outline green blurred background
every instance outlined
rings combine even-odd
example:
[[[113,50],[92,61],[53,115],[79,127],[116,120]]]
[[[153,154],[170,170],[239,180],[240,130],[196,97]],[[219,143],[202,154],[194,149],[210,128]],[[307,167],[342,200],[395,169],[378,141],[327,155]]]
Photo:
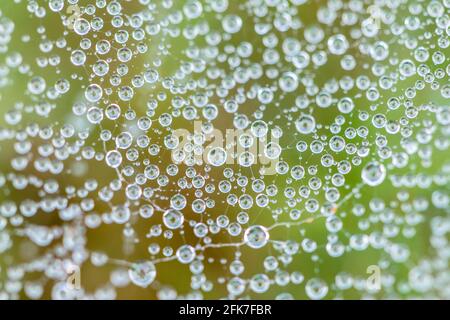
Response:
[[[37,18],[26,10],[27,1],[3,0],[0,4],[1,15],[14,22],[15,29],[7,50],[0,53],[0,65],[14,52],[20,52],[23,62],[31,67],[22,75],[18,69],[8,71],[6,83],[0,89],[0,104],[2,116],[12,109],[21,110],[23,118],[14,128],[1,119],[1,127],[11,129],[23,129],[30,121],[59,130],[64,123],[71,123],[80,130],[89,129],[90,135],[84,146],[93,146],[98,154],[104,151],[99,139],[100,126],[94,126],[72,113],[72,105],[83,98],[85,85],[109,79],[90,79],[91,69],[74,67],[70,62],[70,48],[79,48],[81,37],[69,31],[66,36],[60,15],[50,11],[44,1],[37,2],[47,10],[45,17]],[[303,213],[302,220],[311,216],[315,221],[296,227],[272,229],[271,240],[292,240],[300,243],[305,237],[317,241],[318,249],[312,254],[301,252],[293,256],[293,262],[288,265],[280,263],[278,272],[300,271],[306,278],[300,285],[273,286],[264,294],[247,293],[254,298],[269,299],[287,291],[296,299],[307,298],[304,287],[308,278],[319,277],[331,286],[327,298],[360,298],[365,295],[355,289],[337,292],[333,288],[335,275],[344,271],[363,281],[369,276],[366,271],[369,265],[381,265],[383,276],[391,275],[398,279],[392,288],[384,287],[374,298],[402,298],[416,296],[414,292],[401,289],[402,283],[407,282],[410,268],[435,254],[429,243],[430,233],[428,221],[435,215],[448,216],[448,208],[440,211],[431,205],[424,215],[424,221],[415,227],[415,236],[408,238],[399,233],[392,241],[409,247],[410,257],[406,263],[394,263],[384,250],[369,248],[363,251],[347,250],[341,257],[331,258],[325,250],[327,235],[324,218],[315,218],[316,214]],[[338,234],[341,241],[346,245],[351,235],[383,231],[383,223],[372,223],[366,231],[360,229],[360,223],[376,213],[370,212],[369,201],[378,197],[402,219],[406,214],[397,195],[400,189],[391,185],[391,175],[408,175],[449,176],[444,168],[448,161],[448,151],[433,149],[430,167],[424,167],[418,156],[410,155],[409,165],[403,169],[388,167],[388,178],[378,187],[360,186],[362,165],[354,166],[346,178],[346,187],[340,189],[342,199],[355,188],[359,190],[336,210],[336,214],[342,219],[344,227]],[[194,244],[198,242],[188,230],[183,237],[176,233],[172,239],[153,238],[150,242],[145,236],[151,226],[161,222],[161,214],[157,210],[150,220],[136,219],[132,226],[139,243],[131,244],[123,234],[124,226],[112,224],[86,230],[87,250],[105,252],[110,258],[131,262],[150,258],[147,248],[152,241],[175,249],[184,242]],[[129,83],[133,75],[144,70],[159,58],[162,66],[158,70],[162,78],[172,75],[187,60],[186,49],[192,46],[206,46],[201,36],[192,41],[159,34],[155,36],[146,36],[147,52],[133,57],[128,75],[122,78],[122,84]],[[320,155],[315,155],[308,151],[300,155],[295,146],[298,137],[290,115],[280,110],[295,107],[295,97],[306,93],[301,84],[296,92],[283,95],[276,91],[275,102],[267,106],[263,118],[271,126],[279,126],[284,132],[279,145],[290,147],[283,150],[281,158],[290,165],[318,166],[318,176],[326,181],[331,172],[320,166]],[[337,101],[345,96],[352,96],[356,107],[342,127],[341,135],[347,127],[369,126],[367,139],[371,156],[363,160],[363,165],[371,157],[377,157],[373,141],[379,132],[366,121],[362,121],[357,117],[363,110],[370,114],[383,113],[390,119],[399,120],[404,114],[404,106],[392,112],[386,108],[387,100],[395,95],[405,102],[404,91],[412,86],[420,78],[416,75],[404,80],[397,80],[392,90],[380,90],[380,99],[375,103],[368,101],[364,93],[355,88],[346,93],[339,91],[332,95]],[[14,229],[9,224],[7,228],[13,235],[13,247],[0,255],[1,283],[6,284],[8,267],[30,261],[53,251],[59,240],[54,241],[51,247],[39,248],[19,232],[28,224],[64,226],[56,211],[46,213],[41,211]],[[323,26],[328,37],[332,32],[346,34],[351,46],[347,53],[354,55],[358,66],[350,72],[339,67],[339,59],[332,55],[324,66],[304,70],[301,76],[310,74],[320,89],[330,80],[350,76],[368,75],[372,81],[378,80],[371,71],[373,60],[367,55],[360,54],[358,46],[376,41],[371,39],[350,40],[351,27],[341,26],[336,21],[333,26]],[[116,173],[101,161],[81,159],[78,155],[64,161],[65,169],[62,174],[38,173],[31,164],[19,174],[58,180],[60,196],[68,186],[82,187],[87,178],[98,180],[99,189],[116,177]],[[131,284],[117,290],[117,299],[156,299],[159,288],[173,287],[180,296],[190,292],[191,273],[188,266],[175,261],[157,263],[157,278],[150,288],[143,289]],[[38,99],[27,94],[27,82],[34,75],[45,77],[48,87],[61,78],[77,77],[68,93],[51,102],[55,106],[47,118],[25,110],[38,103]],[[226,285],[220,280],[230,279],[229,264],[235,257],[236,247],[206,249],[205,273],[214,284],[212,291],[203,293],[205,298],[227,297]],[[418,29],[393,36],[388,30],[393,26],[383,24],[377,39],[390,43],[390,58],[414,60],[413,51],[404,46],[408,39],[417,39],[421,45],[428,46],[438,40],[433,22]],[[292,185],[297,191],[301,183],[287,179],[286,174],[263,177],[267,185],[274,183],[280,192],[264,210],[255,206],[249,212],[250,224],[272,225],[275,208],[281,208],[282,213],[277,218],[279,222],[289,221],[288,207],[282,190]],[[261,18],[247,17],[243,4],[231,0],[226,13],[238,13],[244,20],[243,28],[226,43],[237,45],[242,41],[253,43],[254,53],[244,64],[261,62],[264,47],[252,28]],[[110,129],[115,134],[124,128],[127,121],[123,115],[128,107],[141,117],[148,111],[147,102],[155,97],[162,87],[158,84],[136,89],[134,98],[128,103],[121,102],[122,116],[116,121],[104,120],[101,127]],[[121,267],[112,262],[97,268],[88,261],[81,267],[82,286],[90,293],[108,284],[111,272]],[[238,248],[245,266],[244,279],[264,271],[263,261],[266,256],[279,254],[269,245],[256,251],[245,246]],[[198,219],[197,215],[189,210],[189,205],[195,198],[192,188],[178,191],[175,183],[159,189],[153,180],[149,185],[155,189],[155,201],[162,207],[167,207],[171,196],[180,191],[189,200],[184,220]],[[156,123],[159,115],[173,112],[170,93],[165,101],[160,101],[154,115],[152,128],[148,133],[152,143],[163,145],[163,139],[170,131]],[[40,200],[40,190],[30,187],[20,192],[8,187],[8,183],[0,189],[0,203],[9,200],[19,203],[25,199]],[[317,25],[316,11],[326,5],[327,1],[312,1],[300,6],[296,15],[304,26]],[[3,139],[0,144],[0,172],[6,178],[12,171],[10,161],[16,156],[13,139]],[[232,222],[241,210],[225,205],[225,196],[217,191],[208,196],[215,200],[215,207],[208,210],[209,217],[214,219],[221,214],[226,214]],[[334,106],[323,110],[312,105],[308,108],[323,127],[321,134],[325,135],[339,113]],[[427,86],[412,99],[415,106],[427,103],[442,105],[448,103],[438,91]],[[428,188],[405,188],[410,197],[405,203],[411,204],[414,199],[425,198],[429,200],[436,189],[448,192],[448,185],[440,186],[434,183]],[[206,21],[211,30],[221,30],[221,15],[205,11],[201,18],[179,24],[180,28]],[[30,272],[25,279],[46,284],[44,298],[49,298],[53,282],[39,272]],[[215,127],[224,130],[232,127],[233,116],[220,109],[220,115],[213,123]],[[62,37],[66,39],[68,46],[43,53],[38,46],[49,40],[53,42]],[[304,40],[304,28],[283,33],[274,30],[280,41],[276,48],[280,51],[282,40],[288,36]],[[260,106],[256,100],[249,100],[238,108],[251,119]],[[223,168],[214,168],[207,173],[204,167],[196,167],[198,173],[207,175],[216,182],[223,178]],[[54,55],[62,59],[57,66],[37,67],[36,58],[49,58]],[[170,162],[170,151],[162,149],[156,160],[162,172]],[[142,8],[137,1],[122,1],[124,14],[130,15]],[[110,207],[98,200],[96,191],[89,195],[95,202],[95,213],[109,212]],[[410,14],[406,3],[396,10],[396,23],[401,24]],[[239,174],[251,177],[259,170],[257,166],[247,169],[236,165],[231,167]],[[424,111],[413,122],[420,130],[424,118],[436,122],[435,115]],[[112,29],[107,18],[101,33],[87,35],[94,43]],[[213,236],[213,243],[237,242],[224,232]],[[191,123],[176,116],[171,127],[193,129]],[[401,151],[399,135],[387,135],[393,151]],[[363,217],[356,217],[351,211],[355,204],[363,204],[367,210]],[[386,73],[395,72],[398,67],[394,62],[383,61]],[[162,21],[167,13],[162,9],[154,13],[155,21]],[[257,84],[272,86],[277,82],[263,77]],[[182,10],[184,1],[175,1],[171,10]],[[34,154],[43,141],[37,138],[32,141]],[[213,94],[208,101],[221,106],[221,99]],[[112,203],[124,202],[123,194],[116,193]],[[119,103],[118,96],[114,93],[106,99],[111,103]],[[90,48],[87,66],[97,59]],[[231,72],[227,63],[209,62]],[[275,67],[287,72],[293,68],[281,63]],[[256,82],[250,81],[240,87],[247,90]],[[430,60],[428,66],[433,73],[438,67]],[[82,199],[74,195],[68,202],[79,203]],[[314,196],[321,203],[325,201],[322,192]],[[169,50],[166,55],[158,48],[162,43]],[[335,160],[347,159],[349,155],[334,155]],[[186,167],[181,165],[177,178],[181,177]],[[82,8],[93,1],[78,1]],[[202,74],[190,74],[191,79],[200,79]],[[110,71],[118,67],[115,61],[110,64]],[[227,95],[231,97],[238,91],[235,87]],[[422,37],[428,30],[431,34],[429,40]],[[323,41],[316,49],[327,49]],[[23,43],[23,35],[29,35],[30,40]],[[355,138],[352,143],[362,143],[362,138]],[[235,193],[239,196],[245,192],[236,188]],[[222,42],[218,47],[222,53],[225,47]],[[447,75],[440,83],[449,83]],[[104,10],[98,10],[97,14],[103,17]],[[409,228],[401,222],[401,230]],[[269,18],[276,9],[270,8]],[[303,207],[305,199],[297,205]],[[255,194],[247,187],[248,194]],[[113,57],[114,49],[107,57]],[[277,273],[270,272],[271,279]]]

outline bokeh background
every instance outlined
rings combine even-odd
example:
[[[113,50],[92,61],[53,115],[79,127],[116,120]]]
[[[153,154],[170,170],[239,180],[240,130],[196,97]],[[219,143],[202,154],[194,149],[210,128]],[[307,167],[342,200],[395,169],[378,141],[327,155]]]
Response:
[[[86,67],[75,67],[70,62],[71,49],[79,48],[82,37],[64,28],[61,15],[50,11],[45,1],[34,1],[47,10],[41,18],[26,10],[32,1],[3,0],[0,4],[1,20],[8,19],[14,23],[14,31],[8,43],[2,38],[0,57],[1,76],[0,99],[0,174],[3,184],[0,190],[0,204],[11,201],[18,204],[27,198],[37,201],[58,196],[66,197],[66,187],[82,188],[89,179],[95,179],[100,187],[83,198],[92,200],[96,205],[90,214],[109,212],[112,208],[98,199],[97,191],[117,177],[115,171],[105,165],[104,160],[84,159],[81,153],[64,160],[64,170],[56,175],[36,170],[31,163],[21,172],[12,169],[11,161],[18,156],[13,146],[16,141],[9,133],[22,131],[30,123],[59,130],[63,124],[70,123],[79,131],[91,132],[80,149],[90,146],[100,155],[105,149],[98,137],[102,129],[108,129],[115,133],[134,124],[123,116],[127,110],[133,110],[139,118],[149,112],[148,104],[162,89],[161,83],[136,89],[132,100],[126,103],[119,100],[115,92],[105,98],[110,103],[120,103],[122,116],[116,121],[104,120],[101,125],[92,125],[82,116],[75,116],[71,106],[84,99],[84,88],[93,81],[107,84],[108,76],[103,79],[93,77],[89,65],[95,62],[94,45],[88,52]],[[301,272],[306,280],[299,285],[272,286],[268,292],[258,295],[248,293],[247,297],[270,299],[286,291],[296,299],[306,299],[305,281],[318,276],[329,284],[330,290],[326,298],[404,298],[440,295],[431,289],[428,293],[419,293],[405,287],[410,269],[424,260],[434,260],[437,251],[430,245],[430,220],[436,216],[448,217],[449,209],[430,205],[425,212],[420,212],[422,222],[413,227],[406,224],[403,219],[416,210],[410,208],[417,199],[430,199],[436,190],[448,196],[448,147],[438,151],[433,144],[435,137],[442,136],[448,140],[448,127],[437,126],[429,145],[432,153],[428,161],[424,161],[415,153],[409,155],[409,164],[404,168],[395,168],[386,161],[388,175],[384,183],[375,187],[361,185],[361,165],[353,167],[341,192],[341,199],[354,191],[335,211],[345,224],[338,237],[347,244],[352,235],[383,231],[387,224],[370,222],[371,216],[380,215],[370,210],[369,203],[375,198],[381,199],[402,222],[395,226],[401,230],[392,240],[407,247],[411,256],[404,262],[396,263],[387,251],[369,247],[362,251],[348,249],[341,257],[333,258],[327,254],[325,246],[329,234],[325,227],[325,218],[304,212],[301,220],[312,217],[311,224],[271,230],[271,240],[291,240],[299,243],[305,238],[317,241],[318,249],[312,253],[301,252],[293,256],[293,262],[287,265],[280,264],[277,272]],[[170,239],[145,237],[150,227],[161,222],[161,214],[157,210],[149,221],[135,217],[130,226],[134,231],[133,236],[126,237],[123,225],[104,224],[94,229],[84,228],[86,253],[103,252],[116,261],[97,267],[88,258],[81,268],[81,280],[84,291],[93,293],[110,288],[109,280],[114,269],[127,269],[127,263],[151,258],[147,246],[152,242],[175,248],[184,243],[194,244],[198,241],[189,230],[184,235],[176,234]],[[43,225],[53,228],[61,228],[71,224],[61,220],[56,211],[40,211],[15,227],[10,219],[5,229],[11,235],[12,247],[0,254],[0,293],[13,282],[8,275],[8,269],[50,255],[55,257],[55,250],[63,242],[62,237],[43,247],[37,246],[23,234],[28,225]],[[281,111],[294,107],[296,96],[307,94],[301,84],[295,92],[286,94],[276,91],[274,102],[265,107],[263,118],[271,127],[278,126],[284,131],[279,144],[284,147],[281,158],[290,165],[317,166],[319,175],[326,182],[330,172],[320,165],[321,154],[299,153],[295,146],[299,139],[292,118],[301,113],[297,110],[291,113]],[[193,41],[161,33],[146,36],[147,52],[133,57],[128,74],[122,78],[122,83],[129,83],[134,75],[157,63],[161,79],[172,75],[187,61],[186,50],[194,46],[205,46],[205,40],[199,36]],[[408,1],[403,1],[395,10],[395,21],[390,24],[382,23],[377,39],[389,44],[390,60],[380,62],[388,74],[398,69],[397,61],[414,58],[412,49],[408,48],[408,41],[415,41],[424,46],[449,54],[448,48],[438,48],[434,45],[441,36],[435,32],[436,25],[427,18],[422,18],[420,28],[392,35],[393,25],[403,25],[410,15]],[[380,90],[380,98],[375,102],[368,101],[364,92],[355,88],[348,92],[339,91],[332,95],[337,101],[347,95],[353,97],[356,109],[342,126],[341,133],[348,127],[368,126],[369,134],[365,139],[355,138],[353,143],[361,143],[365,140],[370,151],[368,159],[377,157],[374,141],[380,131],[359,118],[360,112],[383,113],[390,119],[398,121],[404,116],[405,106],[391,112],[386,106],[389,97],[399,97],[404,104],[406,90],[414,86],[420,77],[416,75],[406,79],[397,78],[391,90]],[[269,245],[256,251],[243,246],[205,249],[205,275],[215,284],[210,292],[203,292],[203,298],[227,297],[226,281],[230,278],[229,263],[239,251],[245,266],[244,278],[264,271],[263,262],[267,256],[279,254]],[[368,38],[351,39],[352,26],[340,26],[343,10],[339,10],[334,24],[323,27],[327,34],[342,33],[351,41],[348,53],[355,57],[357,64],[351,72],[340,68],[338,57],[329,55],[327,63],[320,67],[310,67],[302,72],[300,78],[311,76],[319,88],[344,76],[356,77],[366,74],[376,83],[371,68],[375,62],[369,56],[361,54],[359,48],[376,40]],[[144,289],[131,284],[116,290],[118,299],[155,299],[162,288],[170,288],[183,297],[191,291],[191,273],[188,266],[175,261],[157,263],[157,279],[151,286]],[[287,186],[300,187],[283,174],[263,177],[266,185],[275,184],[279,191],[267,208],[251,208],[249,224],[272,225],[276,215],[279,222],[289,221],[288,209],[283,191]],[[243,28],[226,43],[236,45],[243,41],[251,42],[255,53],[244,64],[261,63],[264,50],[261,39],[254,31],[254,24],[276,16],[276,8],[269,7],[267,16],[260,18],[248,15],[244,2],[230,0],[227,13],[238,13],[243,19]],[[333,289],[336,275],[345,272],[362,282],[369,276],[366,269],[371,265],[381,266],[384,284],[381,291],[370,295],[354,288],[343,291]],[[168,95],[151,114],[153,126],[147,133],[152,143],[163,145],[163,138],[171,129],[182,128],[193,130],[193,123],[176,116],[170,128],[159,126],[157,119],[162,113],[174,113],[171,93],[165,89]],[[282,40],[288,36],[304,41],[304,27],[317,24],[317,12],[331,3],[347,3],[347,1],[321,1],[302,3],[295,14],[303,27],[284,33],[274,30],[280,41],[277,47],[280,51]],[[70,79],[70,92],[53,99],[32,96],[26,91],[29,78],[37,75],[44,77],[49,87],[60,78]],[[180,191],[190,202],[196,198],[192,189],[179,190],[172,182],[181,177],[186,167],[181,165],[178,173],[166,187],[158,187],[155,181],[148,182],[155,192],[154,201],[163,208],[169,206],[169,198]],[[11,175],[35,177],[44,181],[50,179],[58,181],[59,189],[55,194],[48,194],[41,188],[29,186],[19,191],[11,187]],[[232,222],[241,210],[226,204],[226,197],[217,191],[207,197],[215,200],[215,207],[207,210],[210,219],[226,213]],[[416,90],[412,105],[432,104],[437,106],[448,105],[448,100],[428,85],[422,90]],[[321,109],[311,105],[311,109],[324,135],[339,113],[336,107]],[[181,30],[196,23],[207,23],[210,30],[221,30],[221,15],[205,11],[199,19],[181,22],[178,26]],[[54,282],[42,272],[28,272],[19,283],[42,283],[45,290],[41,298],[50,298]],[[434,181],[427,187],[397,187],[392,184],[392,177],[409,176],[429,177]],[[424,111],[409,122],[417,132],[429,122],[432,127],[437,122],[435,113]],[[233,127],[233,115],[220,110],[220,116],[213,121],[214,127],[224,130]],[[216,182],[223,179],[223,168],[207,168],[198,165],[197,172]],[[257,100],[247,100],[238,110],[252,118],[261,107]],[[94,42],[114,31],[107,16],[100,15],[106,20],[101,32],[84,36]],[[129,16],[142,8],[138,1],[121,1],[124,14]],[[227,165],[238,174],[250,177],[257,175],[258,165],[246,169],[238,165]],[[6,60],[17,51],[21,54],[23,69],[6,67]],[[39,158],[38,149],[48,143],[36,137],[28,139],[33,145],[28,157]],[[156,160],[162,171],[171,162],[170,151],[162,149]],[[401,151],[400,134],[388,135],[389,144],[394,152]],[[13,109],[22,115],[21,121],[13,127],[4,118]],[[52,110],[45,116],[36,115],[36,105],[46,102],[50,104]],[[228,91],[228,96],[233,96],[240,90],[249,90],[256,81],[250,81]],[[213,243],[235,242],[224,231],[214,236]],[[233,71],[226,62],[209,61],[207,67],[216,66],[229,73]],[[351,208],[360,203],[367,209],[363,217],[354,216]],[[154,21],[163,21],[168,11],[160,9],[152,13]],[[443,65],[436,66],[430,58],[426,64],[432,73],[448,64],[448,57]],[[124,192],[117,192],[111,202],[117,205],[125,201]],[[265,78],[257,80],[259,86],[274,86],[275,81]],[[199,218],[188,206],[184,212],[186,220]],[[204,78],[204,72],[189,74],[189,81]],[[70,197],[69,203],[82,203],[83,197],[79,194]],[[185,1],[175,1],[171,10],[182,10]],[[208,101],[221,106],[221,99],[213,94]],[[63,37],[66,42],[65,48],[58,48],[54,43]],[[436,79],[440,86],[448,85],[448,72],[443,79]],[[80,0],[77,4],[84,8],[94,1]],[[281,71],[290,70],[285,63],[274,66]],[[50,41],[54,48],[48,52],[41,50]],[[323,204],[323,192],[312,195]],[[48,66],[39,67],[39,59],[48,60]],[[348,155],[335,155],[336,160],[349,159]],[[110,71],[118,67],[117,61],[111,61]],[[106,56],[113,58],[118,46]],[[217,46],[222,53],[225,44],[221,43]],[[391,278],[397,279],[391,287],[388,282]],[[16,297],[27,298],[20,290]],[[240,196],[244,192],[237,188],[234,192]],[[327,49],[322,42],[316,49]],[[218,84],[220,80],[211,80],[210,84]],[[307,198],[297,205],[302,208]],[[413,231],[413,237],[404,236]],[[367,11],[360,14],[367,18]],[[254,193],[247,187],[249,195]]]

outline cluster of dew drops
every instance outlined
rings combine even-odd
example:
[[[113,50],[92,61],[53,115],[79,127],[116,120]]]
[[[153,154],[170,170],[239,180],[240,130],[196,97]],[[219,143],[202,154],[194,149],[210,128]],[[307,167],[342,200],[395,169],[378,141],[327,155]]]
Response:
[[[0,7],[0,298],[109,299],[128,297],[128,292],[140,292],[140,298],[157,299],[248,298],[307,299],[432,297],[450,298],[450,183],[450,82],[450,0],[184,0],[1,0]],[[211,150],[209,136],[216,130],[238,132],[236,139]],[[379,287],[368,287],[366,269],[371,265],[380,268]],[[247,151],[260,140],[267,141],[277,137],[254,155]],[[67,284],[67,276],[79,275],[81,286]],[[175,133],[184,128],[191,132],[182,138]],[[268,164],[259,162],[261,154],[272,161]],[[207,153],[205,162],[195,156]],[[194,132],[194,122],[201,123]]]

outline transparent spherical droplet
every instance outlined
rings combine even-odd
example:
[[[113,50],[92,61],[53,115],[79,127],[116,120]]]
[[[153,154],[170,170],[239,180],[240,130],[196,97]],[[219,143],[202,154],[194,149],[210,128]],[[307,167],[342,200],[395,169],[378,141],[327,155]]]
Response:
[[[244,167],[248,167],[252,166],[255,162],[255,155],[252,153],[247,151],[242,153],[241,153],[238,158],[238,164]]]
[[[85,19],[83,18],[80,18],[76,19],[73,27],[75,32],[79,35],[84,35],[88,34],[91,28],[91,26],[89,22]]]
[[[376,186],[382,183],[384,180],[386,176],[386,169],[384,165],[378,162],[374,161],[369,163],[362,169],[362,171],[361,176],[363,181],[368,185],[371,186]]]
[[[323,299],[327,294],[328,292],[328,286],[322,279],[316,278],[311,278],[306,284],[305,289],[306,293],[310,299],[317,300]]]
[[[283,73],[279,79],[279,84],[281,89],[285,92],[292,92],[296,90],[298,86],[298,78],[296,74],[292,72],[285,72],[287,73]]]
[[[191,2],[187,2],[183,7],[183,11],[187,18],[189,19],[193,19],[197,18],[201,15],[203,11],[203,7],[201,3],[198,1],[189,1]]]
[[[93,103],[98,101],[102,98],[103,92],[102,88],[99,85],[95,84],[90,84],[85,91],[85,96],[88,101]]]
[[[173,209],[168,209],[163,215],[163,221],[165,226],[170,229],[176,229],[180,228],[183,224],[184,220],[184,216],[183,215],[180,211]]]
[[[195,258],[196,255],[195,250],[192,246],[188,245],[184,245],[180,247],[179,247],[176,253],[177,258],[180,263],[187,264],[191,263]]]
[[[51,10],[55,12],[59,12],[63,9],[64,5],[64,1],[62,0],[50,0],[49,2],[49,6]]]
[[[349,44],[345,36],[341,34],[337,34],[339,35],[334,35],[329,38],[327,43],[329,49],[331,53],[336,55],[340,55],[344,54],[347,50],[349,46]]]
[[[126,187],[125,192],[128,199],[133,200],[137,200],[141,197],[142,193],[142,190],[140,186],[136,184],[131,184]]]
[[[270,142],[265,146],[264,153],[265,156],[270,159],[277,159],[280,155],[282,150],[279,144],[274,142]]]
[[[270,281],[269,277],[265,274],[257,274],[250,279],[250,289],[257,293],[263,293],[267,291],[269,289],[270,285]]]
[[[352,99],[347,97],[340,99],[337,105],[340,112],[346,114],[347,114],[353,111],[354,107],[354,104]]]
[[[245,233],[244,234],[244,241],[248,246],[252,248],[257,249],[261,248],[265,246],[269,240],[269,233],[267,229],[263,226],[259,225],[255,225],[246,229]]]
[[[315,128],[316,124],[314,117],[310,115],[302,115],[300,118],[295,121],[295,125],[298,132],[302,134],[309,134],[313,132]]]
[[[107,152],[105,159],[107,164],[107,165],[112,168],[116,168],[119,167],[122,162],[122,156],[120,152],[116,150],[112,150]]]
[[[128,222],[130,218],[131,214],[130,210],[128,207],[121,205],[114,208],[113,209],[111,215],[112,220],[116,223],[119,224],[123,224]]]
[[[226,32],[232,34],[239,32],[241,28],[243,23],[241,18],[239,16],[235,15],[228,15],[223,18],[222,22],[222,26],[225,31]]]
[[[268,127],[267,123],[261,120],[256,120],[258,121],[254,121],[251,126],[251,131],[254,136],[258,138],[262,138],[262,137],[266,136],[266,135],[268,131]]]
[[[102,60],[100,60],[96,62],[92,67],[93,72],[98,76],[102,77],[109,73],[109,65],[106,61]]]
[[[131,146],[133,139],[132,135],[128,132],[123,132],[117,136],[116,139],[116,147],[120,149],[127,149]]]
[[[129,279],[136,285],[145,288],[149,286],[153,282],[156,277],[156,269],[153,263],[149,261],[144,261],[146,262],[134,263],[128,271]]]
[[[73,50],[71,54],[71,61],[75,66],[79,66],[84,65],[84,64],[86,61],[86,54],[81,50]]]
[[[32,94],[36,94],[36,95],[40,94],[44,92],[46,88],[46,82],[44,78],[40,77],[33,77],[28,83],[28,89]]]
[[[208,153],[207,157],[208,163],[216,167],[221,166],[226,162],[227,159],[227,155],[226,151],[222,148],[220,147],[216,147],[211,149]]]
[[[103,110],[97,107],[90,107],[86,115],[89,122],[93,124],[99,124],[103,119]]]

